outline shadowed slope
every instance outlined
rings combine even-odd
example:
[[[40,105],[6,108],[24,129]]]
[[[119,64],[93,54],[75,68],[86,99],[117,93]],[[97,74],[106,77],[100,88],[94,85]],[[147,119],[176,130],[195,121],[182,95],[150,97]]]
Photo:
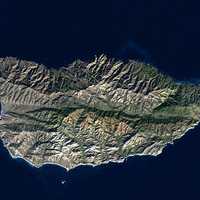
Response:
[[[0,137],[13,156],[21,156],[37,166],[47,162],[56,163],[68,168],[72,168],[80,164],[100,164],[110,160],[115,161],[119,161],[130,155],[141,154],[154,155],[158,155],[166,145],[181,137],[185,133],[187,129],[193,127],[200,119],[200,110],[199,103],[200,87],[195,85],[177,83],[167,76],[159,73],[157,69],[150,65],[131,60],[125,63],[114,59],[109,59],[104,55],[97,57],[91,62],[85,62],[78,60],[66,67],[58,69],[51,69],[33,62],[19,60],[10,57],[0,59],[0,96],[2,105],[6,114],[0,121]]]

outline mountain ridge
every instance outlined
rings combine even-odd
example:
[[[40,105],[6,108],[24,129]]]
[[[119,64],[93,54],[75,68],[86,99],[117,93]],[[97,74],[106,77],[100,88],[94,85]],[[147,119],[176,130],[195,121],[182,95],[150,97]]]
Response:
[[[58,69],[48,68],[43,65],[10,57],[0,59],[0,97],[3,110],[5,114],[0,121],[0,138],[13,156],[19,156],[38,166],[48,162],[58,164],[70,169],[80,164],[91,164],[95,165],[111,161],[119,161],[131,155],[159,155],[166,145],[183,136],[186,131],[196,125],[200,119],[200,89],[199,85],[177,83],[170,77],[161,73],[152,65],[130,60],[125,62],[102,55],[89,62],[77,60],[67,66]]]

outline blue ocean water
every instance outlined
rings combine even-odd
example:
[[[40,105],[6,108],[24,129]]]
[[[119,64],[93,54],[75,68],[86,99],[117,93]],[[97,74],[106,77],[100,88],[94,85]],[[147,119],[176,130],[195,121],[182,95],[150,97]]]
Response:
[[[94,58],[94,54],[104,53],[109,56],[126,60],[131,58],[153,63],[162,71],[169,74],[177,80],[193,80],[198,81],[200,77],[200,62],[199,58],[200,46],[200,29],[198,25],[200,20],[199,10],[200,6],[197,1],[185,1],[181,0],[165,1],[134,0],[130,1],[61,1],[57,2],[49,1],[38,1],[1,0],[0,25],[0,56],[12,56],[35,61],[55,68],[71,62],[78,57],[85,60]],[[59,166],[51,165],[46,165],[38,169],[30,165],[21,159],[12,159],[1,143],[0,148],[0,199],[4,200],[17,199],[43,199],[48,200],[77,199],[170,199],[200,199],[200,125],[190,131],[173,145],[169,145],[159,157],[142,156],[129,158],[122,164],[111,163],[97,167],[83,166],[78,167],[68,172]]]

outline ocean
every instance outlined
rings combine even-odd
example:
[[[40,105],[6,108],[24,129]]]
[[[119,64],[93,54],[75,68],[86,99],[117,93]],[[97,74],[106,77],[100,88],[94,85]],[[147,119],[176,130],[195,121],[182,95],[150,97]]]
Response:
[[[163,72],[168,74],[178,81],[199,81],[200,75],[200,62],[199,58],[200,46],[200,29],[199,25],[200,17],[199,10],[200,4],[196,1],[183,1],[178,0],[170,1],[150,1],[146,0],[118,1],[66,1],[46,2],[10,0],[1,0],[0,25],[0,57],[11,56],[33,61],[57,68],[71,62],[75,59],[89,60],[93,59],[95,54],[103,54],[123,60],[134,59],[154,64]],[[12,159],[7,151],[0,142],[0,199],[4,200],[17,199],[39,199],[51,200],[78,199],[123,199],[127,200],[142,199],[189,199],[193,200],[200,199],[200,124],[195,129],[189,130],[185,136],[178,140],[172,145],[168,145],[162,154],[156,157],[146,156],[137,156],[128,158],[124,163],[111,163],[95,167],[87,166],[80,166],[67,172],[64,168],[54,165],[45,165],[40,168],[35,168],[22,159]]]

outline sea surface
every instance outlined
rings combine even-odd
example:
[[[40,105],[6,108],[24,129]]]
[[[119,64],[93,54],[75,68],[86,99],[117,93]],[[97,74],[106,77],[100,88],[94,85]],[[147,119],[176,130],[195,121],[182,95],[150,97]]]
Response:
[[[154,64],[163,72],[168,74],[178,81],[199,82],[200,76],[200,18],[198,1],[170,0],[156,0],[152,1],[148,0],[100,1],[95,0],[91,1],[40,1],[0,0],[0,57],[12,56],[45,64],[50,67],[58,68],[71,62],[75,59],[89,60],[93,59],[95,54],[99,55],[103,53],[109,56],[124,60],[135,59]],[[160,199],[177,200],[181,199],[196,200],[200,199],[200,124],[195,129],[189,130],[185,136],[176,141],[174,145],[167,145],[162,154],[156,157],[146,156],[137,156],[128,158],[124,163],[111,163],[95,167],[87,166],[80,166],[67,172],[64,168],[54,165],[45,165],[40,168],[35,168],[22,159],[12,159],[7,151],[0,142],[0,200],[22,199],[36,200],[93,199],[120,199],[125,200]]]

